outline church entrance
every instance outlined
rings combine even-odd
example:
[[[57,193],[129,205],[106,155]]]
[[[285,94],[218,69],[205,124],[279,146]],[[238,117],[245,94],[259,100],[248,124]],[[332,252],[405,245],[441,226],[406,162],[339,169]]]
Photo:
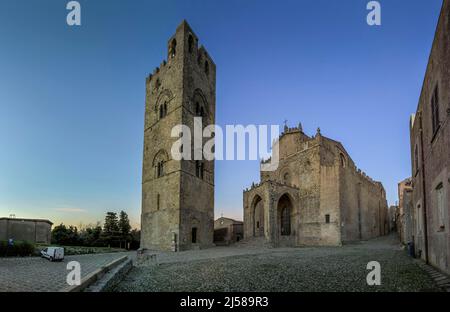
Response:
[[[282,236],[287,236],[291,235],[291,218],[293,207],[292,203],[288,195],[286,194],[285,194],[279,199],[278,204],[278,216],[279,234]]]
[[[259,195],[256,195],[253,201],[252,210],[253,208],[253,236],[255,237],[264,236],[264,205],[262,199]]]

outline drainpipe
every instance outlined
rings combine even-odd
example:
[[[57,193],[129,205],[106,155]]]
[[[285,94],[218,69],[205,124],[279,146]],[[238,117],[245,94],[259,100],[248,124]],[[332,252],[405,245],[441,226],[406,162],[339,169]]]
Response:
[[[420,146],[421,158],[421,162],[422,178],[421,176],[422,184],[423,211],[424,229],[424,235],[425,255],[425,260],[426,264],[429,264],[428,240],[427,217],[427,205],[426,194],[425,171],[424,157],[423,136],[422,111],[419,115],[419,120]]]

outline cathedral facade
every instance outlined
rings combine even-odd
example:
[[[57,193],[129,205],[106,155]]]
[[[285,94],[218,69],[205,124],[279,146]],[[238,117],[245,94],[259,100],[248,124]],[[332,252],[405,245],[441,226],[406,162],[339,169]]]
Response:
[[[305,134],[300,126],[293,128],[285,127],[284,131],[276,142],[279,150],[279,164],[277,170],[260,173],[260,183],[254,184],[243,192],[244,239],[260,238],[274,247],[287,246],[341,245],[343,242],[374,238],[388,233],[388,223],[386,193],[381,183],[373,180],[357,168],[341,143],[321,135],[319,128],[315,135],[311,137]]]

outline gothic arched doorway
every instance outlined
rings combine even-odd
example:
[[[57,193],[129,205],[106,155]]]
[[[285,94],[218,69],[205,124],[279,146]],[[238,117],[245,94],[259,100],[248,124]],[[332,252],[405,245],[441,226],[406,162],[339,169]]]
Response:
[[[252,202],[253,222],[253,236],[255,237],[264,236],[264,207],[262,198],[258,195],[256,195]]]
[[[292,231],[291,226],[292,228],[292,218],[293,206],[290,198],[287,194],[283,194],[285,195],[281,196],[278,202],[278,208],[277,206],[278,216],[279,234],[282,236],[287,236],[291,235]]]

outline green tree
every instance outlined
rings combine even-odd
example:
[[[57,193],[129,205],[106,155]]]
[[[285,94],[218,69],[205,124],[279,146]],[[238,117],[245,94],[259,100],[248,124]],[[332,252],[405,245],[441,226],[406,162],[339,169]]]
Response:
[[[52,242],[56,244],[63,245],[77,245],[81,242],[77,227],[73,226],[66,227],[65,225],[61,223],[60,225],[54,227],[52,231]]]
[[[137,229],[132,229],[130,233],[131,239],[130,249],[132,249],[134,250],[139,248],[140,246],[140,237],[141,231]]]
[[[114,235],[118,233],[119,232],[119,228],[117,214],[114,212],[107,212],[106,215],[104,224],[103,228],[103,232],[106,234],[110,235]]]
[[[120,238],[120,232],[117,215],[115,212],[107,212],[106,214],[102,235],[102,239],[110,245],[114,243],[114,241],[118,241]]]
[[[118,222],[121,239],[121,246],[123,240],[124,244],[124,248],[128,248],[127,243],[132,240],[131,239],[130,233],[131,227],[129,219],[127,213],[123,211],[121,211],[119,215],[119,222]]]
[[[102,232],[102,228],[99,222],[95,225],[90,225],[84,228],[80,233],[80,238],[83,246],[100,246],[104,245],[100,240],[100,239]]]
[[[68,237],[68,231],[65,225],[61,223],[60,225],[55,226],[52,230],[51,236],[52,238],[52,243],[59,244],[63,245],[63,242],[66,242]]]
[[[119,229],[121,236],[128,240],[131,228],[131,227],[129,219],[127,213],[123,211],[120,212],[120,213],[118,225],[119,225]]]

